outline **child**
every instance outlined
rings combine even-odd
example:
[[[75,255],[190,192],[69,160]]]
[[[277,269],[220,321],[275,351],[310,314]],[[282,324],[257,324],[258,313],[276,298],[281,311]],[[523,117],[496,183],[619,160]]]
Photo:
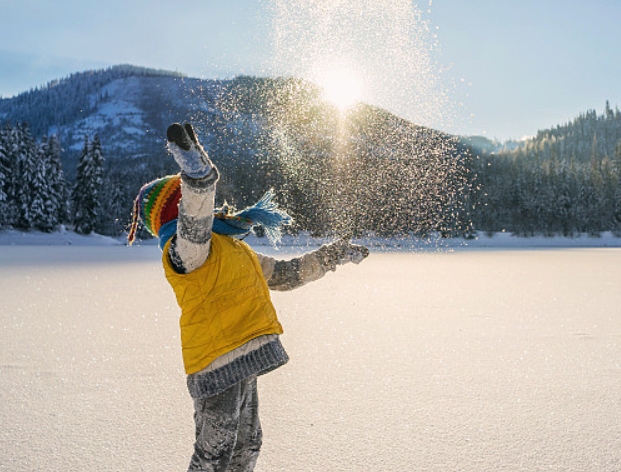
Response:
[[[269,290],[289,290],[318,279],[338,265],[350,262],[358,263],[368,255],[367,248],[340,240],[288,261],[281,261],[256,253],[245,243],[234,237],[246,235],[259,223],[273,242],[279,238],[280,225],[291,223],[291,218],[271,201],[272,194],[268,193],[255,205],[237,213],[224,209],[214,212],[214,199],[219,173],[198,141],[191,125],[174,123],[167,130],[168,148],[181,168],[181,174],[158,179],[143,186],[135,202],[134,219],[128,240],[133,242],[139,218],[150,233],[159,238],[165,275],[174,290],[181,309],[180,327],[183,358],[189,392],[194,401],[196,432],[194,452],[188,471],[253,471],[263,441],[258,412],[257,377],[285,364],[289,360],[278,336],[283,332],[270,298]]]

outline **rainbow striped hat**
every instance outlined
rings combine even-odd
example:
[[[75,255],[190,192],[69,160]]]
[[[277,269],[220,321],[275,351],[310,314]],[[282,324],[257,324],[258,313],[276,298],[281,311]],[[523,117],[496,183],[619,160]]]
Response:
[[[159,246],[163,249],[167,241],[175,234],[177,229],[178,205],[181,198],[181,178],[179,173],[154,180],[144,185],[140,190],[134,203],[132,224],[127,238],[129,246],[134,242],[139,222],[143,224],[149,233],[159,239]],[[271,189],[255,204],[238,212],[234,212],[226,206],[215,211],[212,230],[216,233],[231,236],[248,234],[257,225],[261,225],[271,243],[275,245],[281,238],[281,226],[291,224],[293,220],[286,212],[278,208],[277,204],[273,200],[274,194]]]
[[[127,238],[130,245],[135,241],[139,220],[150,234],[158,238],[163,226],[178,218],[178,206],[181,196],[181,179],[179,174],[168,176],[154,180],[144,185],[140,190],[134,202],[132,224]]]

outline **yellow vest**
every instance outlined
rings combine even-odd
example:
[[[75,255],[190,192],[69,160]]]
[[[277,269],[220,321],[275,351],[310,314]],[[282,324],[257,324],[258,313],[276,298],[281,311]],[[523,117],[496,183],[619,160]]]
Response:
[[[166,277],[173,289],[182,312],[180,322],[183,359],[186,373],[191,374],[202,370],[218,357],[239,347],[254,338],[268,334],[280,334],[284,331],[278,320],[260,264],[256,255],[246,243],[236,239],[214,233],[212,238],[210,255],[201,267],[189,274],[180,274],[175,271],[170,262],[168,254],[170,242],[165,245],[162,259]]]

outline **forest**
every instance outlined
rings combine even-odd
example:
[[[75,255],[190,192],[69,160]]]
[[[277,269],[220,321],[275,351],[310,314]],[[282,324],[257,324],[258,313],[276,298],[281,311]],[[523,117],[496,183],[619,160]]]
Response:
[[[490,233],[504,231],[526,236],[535,234],[572,236],[583,233],[595,235],[608,231],[621,236],[621,113],[617,107],[613,112],[607,101],[604,113],[599,115],[593,109],[580,115],[569,123],[547,130],[539,131],[537,135],[514,150],[492,154],[478,153],[473,171],[477,176],[478,191],[473,216],[473,224],[477,229]]]
[[[533,138],[491,153],[469,140],[410,123],[386,111],[361,103],[344,115],[326,102],[317,86],[292,78],[273,79],[242,77],[226,81],[205,81],[125,66],[95,73],[82,73],[0,103],[0,118],[5,117],[0,130],[0,228],[52,231],[62,224],[81,232],[120,236],[128,229],[133,199],[143,182],[178,171],[164,147],[165,126],[181,115],[195,123],[204,146],[222,173],[216,202],[241,207],[258,199],[266,190],[273,188],[281,205],[295,217],[291,231],[309,231],[316,235],[356,235],[369,234],[425,237],[431,233],[470,238],[478,233],[508,232],[523,236],[538,234],[572,236],[584,233],[596,235],[609,231],[621,236],[621,112],[607,103],[603,115],[590,110],[564,125],[541,131]],[[102,123],[102,117],[93,115],[100,108],[130,94],[127,90],[128,79],[137,97],[128,119],[142,120],[149,133],[118,135],[119,128],[129,128],[115,116]],[[69,149],[63,149],[63,141],[73,140]],[[35,120],[35,132],[27,119]]]
[[[96,135],[92,141],[85,140],[83,151],[78,164],[76,182],[72,185],[66,181],[61,159],[62,149],[56,136],[44,137],[39,144],[33,138],[29,127],[25,124],[20,124],[14,127],[6,123],[0,130],[0,227],[26,231],[34,229],[46,232],[57,230],[60,225],[71,224],[77,233],[88,234],[96,230],[103,230],[109,234],[107,213],[104,209],[115,208],[114,196],[104,193],[104,164],[100,140]]]

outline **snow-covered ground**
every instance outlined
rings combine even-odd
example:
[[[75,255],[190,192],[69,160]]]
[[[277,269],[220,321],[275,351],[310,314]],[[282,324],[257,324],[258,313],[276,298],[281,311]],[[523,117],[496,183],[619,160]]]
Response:
[[[515,240],[499,234],[509,248],[466,250],[385,251],[381,244],[373,245],[371,256],[359,266],[347,265],[321,280],[292,292],[272,294],[286,332],[282,337],[292,362],[260,380],[261,413],[265,437],[258,472],[415,471],[586,471],[611,472],[621,470],[621,246],[616,238],[597,239],[587,247],[565,247],[558,241],[553,248],[515,248]],[[70,234],[41,237],[35,245],[26,235],[3,232],[0,241],[0,471],[33,470],[162,471],[185,470],[192,450],[192,409],[181,366],[176,302],[159,265],[160,250],[152,242],[129,248],[111,239],[96,237],[83,238]],[[315,243],[308,242],[272,253],[285,256]]]

